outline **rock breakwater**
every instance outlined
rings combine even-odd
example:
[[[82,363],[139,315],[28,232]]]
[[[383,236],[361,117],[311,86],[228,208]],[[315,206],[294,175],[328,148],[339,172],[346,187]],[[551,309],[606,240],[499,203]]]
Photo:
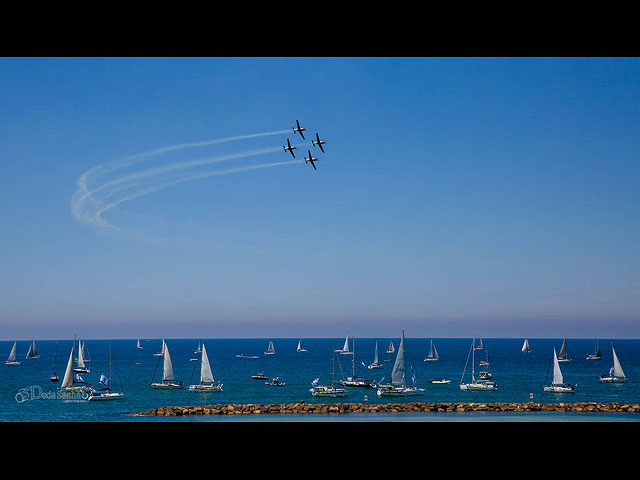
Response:
[[[375,404],[353,403],[307,403],[301,401],[292,403],[270,404],[219,404],[184,406],[166,406],[153,409],[146,412],[133,413],[129,415],[154,416],[225,415],[297,414],[337,414],[360,413],[445,412],[633,412],[640,413],[640,403],[619,403],[587,402],[565,403],[543,403],[529,402],[525,403],[495,402],[480,403],[472,402],[416,402]]]

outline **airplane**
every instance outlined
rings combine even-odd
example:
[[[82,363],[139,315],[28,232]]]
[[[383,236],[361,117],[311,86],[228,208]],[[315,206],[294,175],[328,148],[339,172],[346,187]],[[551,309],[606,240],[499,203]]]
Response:
[[[287,145],[289,146],[285,147],[283,146],[285,153],[286,151],[290,151],[290,152],[295,159],[295,157],[293,150],[297,148],[298,147],[291,147],[288,137],[287,139]]]
[[[319,146],[323,153],[325,153],[323,148],[322,145],[322,144],[326,144],[326,141],[320,141],[318,133],[316,133],[316,137],[317,141],[312,141],[314,148],[317,144]]]
[[[315,166],[314,162],[318,160],[317,158],[313,158],[310,152],[310,150],[308,150],[309,157],[308,160],[305,156],[305,163],[307,162],[311,162],[312,165],[315,170],[317,170],[316,166]]]
[[[306,130],[306,128],[301,128],[298,120],[296,120],[297,128],[293,128],[294,135],[296,132],[300,133],[301,136],[304,140],[305,138],[302,132]]]

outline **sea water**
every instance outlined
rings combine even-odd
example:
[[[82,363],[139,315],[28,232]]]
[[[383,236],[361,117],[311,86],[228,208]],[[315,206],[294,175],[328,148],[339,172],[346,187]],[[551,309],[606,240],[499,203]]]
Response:
[[[529,339],[532,353],[521,353],[523,338],[483,338],[484,349],[475,351],[476,377],[481,369],[476,362],[488,359],[492,379],[499,386],[496,392],[461,391],[459,386],[471,346],[471,338],[433,338],[440,360],[431,362],[424,361],[431,340],[427,338],[405,338],[407,379],[410,385],[415,373],[416,385],[424,389],[424,395],[398,398],[378,397],[374,388],[349,388],[347,397],[315,398],[309,391],[315,378],[321,384],[356,374],[377,381],[389,381],[396,354],[385,353],[391,340],[398,347],[400,338],[355,338],[355,355],[334,354],[333,348],[342,348],[344,338],[302,338],[303,353],[295,351],[300,338],[230,339],[165,339],[172,361],[175,378],[184,382],[184,389],[158,390],[150,386],[151,381],[161,381],[162,357],[153,355],[161,350],[162,339],[140,339],[142,350],[136,347],[137,339],[83,339],[90,360],[87,364],[91,373],[80,374],[87,383],[98,387],[101,374],[110,375],[113,391],[124,391],[125,399],[99,402],[89,401],[82,395],[61,396],[59,390],[74,340],[36,340],[39,359],[25,359],[30,340],[17,341],[17,366],[0,365],[0,421],[28,422],[81,421],[326,421],[496,421],[568,421],[640,421],[640,414],[497,413],[490,412],[397,414],[297,415],[158,417],[131,416],[126,414],[147,411],[161,406],[242,403],[283,403],[304,401],[310,403],[358,402],[371,404],[422,401],[432,402],[524,402],[532,401],[543,403],[595,401],[603,402],[640,403],[640,339],[598,339],[603,360],[587,360],[586,356],[594,352],[594,339],[567,339],[567,352],[572,361],[560,364],[566,382],[577,385],[574,393],[557,394],[543,392],[542,386],[551,379],[553,348],[560,350],[562,339]],[[223,392],[188,392],[188,385],[199,381],[200,355],[194,353],[201,341],[205,346],[215,379],[223,383]],[[612,365],[611,341],[627,377],[626,383],[610,384],[598,382],[600,375],[607,373]],[[251,376],[262,371],[268,378],[279,377],[284,386],[276,387],[265,385],[265,380],[254,380]],[[372,363],[376,340],[382,368],[370,370],[363,366]],[[14,341],[1,341],[0,356],[7,357]],[[450,384],[431,384],[430,379],[449,378]],[[470,382],[471,364],[470,358],[463,381]],[[270,340],[274,342],[275,354],[265,355]],[[53,383],[49,378],[55,369],[61,381]],[[109,363],[109,348],[112,352],[111,373]]]

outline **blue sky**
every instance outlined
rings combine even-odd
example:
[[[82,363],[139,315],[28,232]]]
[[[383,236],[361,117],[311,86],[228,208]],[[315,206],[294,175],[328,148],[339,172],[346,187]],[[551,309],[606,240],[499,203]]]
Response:
[[[398,336],[402,328],[410,337],[640,337],[640,165],[640,63],[639,59],[491,58],[1,58],[0,63],[0,134],[1,187],[0,338],[58,338],[213,337]],[[287,138],[295,145],[298,160],[310,152],[319,159],[317,172],[282,150]],[[317,131],[326,142],[324,155],[307,141]],[[290,130],[297,118],[307,130],[306,143]]]

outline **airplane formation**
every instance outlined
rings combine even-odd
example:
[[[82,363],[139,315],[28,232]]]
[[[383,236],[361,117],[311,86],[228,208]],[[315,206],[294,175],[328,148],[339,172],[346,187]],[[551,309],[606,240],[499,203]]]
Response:
[[[306,131],[306,128],[300,126],[299,120],[296,120],[296,127],[292,127],[294,135],[298,132],[304,141],[305,139],[303,132]],[[312,140],[312,144],[315,148],[316,144],[324,154],[325,152],[322,146],[327,141],[321,141],[317,132],[316,133],[316,140]],[[308,149],[309,158],[304,157],[305,163],[309,163],[313,166],[314,170],[317,170],[315,163],[318,159],[313,157],[311,154],[310,149]],[[293,150],[298,148],[295,146],[291,146],[289,139],[287,137],[287,146],[283,146],[285,152],[289,151],[294,159],[295,157]]]

